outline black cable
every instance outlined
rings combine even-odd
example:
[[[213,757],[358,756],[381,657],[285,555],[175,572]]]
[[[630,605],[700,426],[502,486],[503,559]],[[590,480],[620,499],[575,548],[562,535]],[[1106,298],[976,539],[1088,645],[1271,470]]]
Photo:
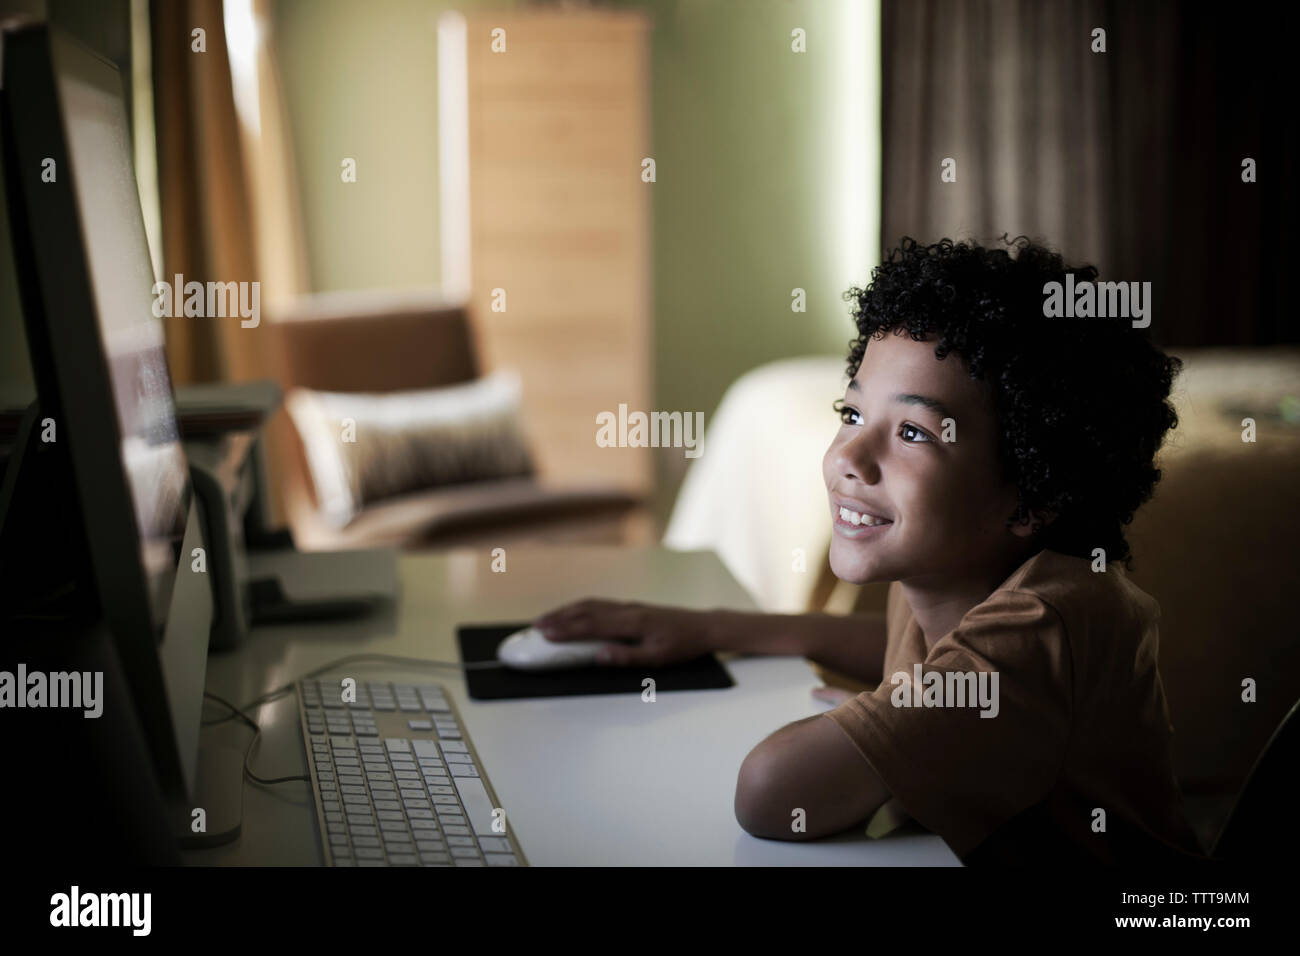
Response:
[[[261,727],[241,710],[219,696],[205,691],[204,696],[212,699],[232,710],[232,716],[236,715],[254,729],[254,735],[245,751],[243,763],[243,771],[246,776],[257,783],[265,785],[275,784],[292,781],[302,781],[311,782],[307,775],[297,775],[274,778],[262,778],[251,770],[248,763],[253,747],[260,738],[261,734]]]

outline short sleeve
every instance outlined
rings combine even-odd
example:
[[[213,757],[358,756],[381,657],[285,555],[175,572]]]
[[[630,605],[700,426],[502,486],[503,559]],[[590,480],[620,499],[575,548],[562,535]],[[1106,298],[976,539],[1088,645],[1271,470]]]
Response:
[[[922,662],[905,671],[886,672],[879,688],[851,699],[825,714],[845,732],[909,815],[944,839],[959,857],[965,856],[999,826],[1047,797],[1062,772],[1071,725],[1072,669],[1067,635],[1059,613],[1033,594],[1002,589],[966,614],[957,628],[934,644]]]

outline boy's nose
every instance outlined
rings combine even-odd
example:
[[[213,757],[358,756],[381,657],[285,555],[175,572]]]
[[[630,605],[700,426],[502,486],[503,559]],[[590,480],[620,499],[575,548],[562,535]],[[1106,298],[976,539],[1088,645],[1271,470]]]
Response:
[[[854,478],[872,485],[880,480],[880,470],[878,462],[878,453],[871,434],[864,429],[836,448],[834,464],[835,470],[845,478]]]

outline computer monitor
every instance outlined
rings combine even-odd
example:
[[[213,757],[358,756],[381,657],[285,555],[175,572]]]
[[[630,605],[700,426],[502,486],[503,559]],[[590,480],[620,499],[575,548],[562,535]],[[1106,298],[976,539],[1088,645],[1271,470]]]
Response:
[[[162,323],[151,313],[154,281],[135,176],[123,86],[115,66],[54,27],[27,26],[3,36],[3,78],[5,179],[24,319],[42,415],[55,420],[57,441],[66,442],[94,582],[89,582],[114,642],[165,796],[181,806],[193,791],[212,604],[208,575],[191,569],[191,553],[203,545],[165,359]]]

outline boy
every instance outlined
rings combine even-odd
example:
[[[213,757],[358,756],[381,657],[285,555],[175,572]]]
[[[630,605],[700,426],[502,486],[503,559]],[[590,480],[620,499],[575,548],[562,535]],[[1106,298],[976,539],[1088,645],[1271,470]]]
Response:
[[[1123,574],[1130,557],[1123,529],[1160,479],[1152,459],[1177,419],[1166,399],[1179,366],[1123,320],[1051,318],[1043,314],[1047,283],[1096,279],[1095,268],[1068,269],[1057,254],[1020,238],[1009,251],[944,240],[927,247],[905,238],[862,289],[849,289],[859,333],[851,345],[841,428],[822,461],[834,529],[829,559],[836,576],[854,583],[892,581],[885,618],[695,612],[606,602],[578,602],[537,621],[551,639],[636,637],[638,644],[613,650],[614,664],[654,664],[721,649],[799,655],[879,687],[775,732],[746,756],[739,773],[734,807],[741,826],[756,836],[808,840],[902,811],[943,837],[964,863],[1195,861],[1203,852],[1185,819],[1169,756],[1171,728],[1156,662],[1158,605]],[[800,808],[803,830],[791,825]]]

